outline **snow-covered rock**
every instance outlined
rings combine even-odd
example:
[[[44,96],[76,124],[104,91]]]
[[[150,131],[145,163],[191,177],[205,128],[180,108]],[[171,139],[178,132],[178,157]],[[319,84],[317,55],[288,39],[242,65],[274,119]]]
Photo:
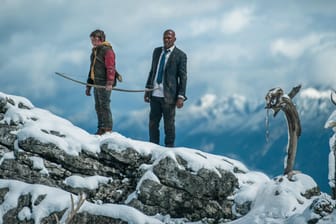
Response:
[[[310,176],[298,173],[287,176],[281,176],[271,179],[262,173],[249,170],[243,163],[227,157],[210,154],[194,149],[180,147],[174,148],[166,148],[147,142],[130,139],[115,132],[101,136],[92,135],[68,121],[42,109],[35,107],[27,98],[0,93],[0,223],[38,223],[55,222],[58,218],[62,224],[71,213],[71,197],[76,206],[83,192],[86,199],[73,218],[72,223],[252,223],[281,223],[300,220],[329,223],[325,220],[335,220],[334,202],[328,195],[320,192],[318,186]]]

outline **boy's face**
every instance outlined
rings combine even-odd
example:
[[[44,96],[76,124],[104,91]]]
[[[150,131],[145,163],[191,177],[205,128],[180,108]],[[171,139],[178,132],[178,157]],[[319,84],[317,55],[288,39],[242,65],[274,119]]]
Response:
[[[102,42],[99,37],[90,37],[92,45],[95,47],[101,45],[102,43]]]

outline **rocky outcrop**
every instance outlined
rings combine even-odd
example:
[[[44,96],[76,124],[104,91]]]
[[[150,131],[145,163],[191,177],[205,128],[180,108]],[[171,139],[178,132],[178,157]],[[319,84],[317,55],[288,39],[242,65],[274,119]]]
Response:
[[[131,205],[143,211],[147,214],[154,215],[158,213],[167,213],[174,217],[186,217],[190,220],[199,220],[206,217],[218,220],[223,218],[230,219],[235,219],[231,209],[233,202],[227,198],[233,195],[234,190],[238,187],[238,182],[236,177],[231,173],[223,170],[219,171],[220,175],[212,171],[205,169],[201,169],[196,173],[191,173],[188,169],[186,161],[180,158],[176,161],[171,158],[166,157],[153,166],[153,173],[160,181],[148,180],[144,180],[139,188],[139,194],[137,199],[131,201]],[[180,159],[181,163],[178,162]]]
[[[85,193],[87,201],[93,203],[108,203],[129,205],[150,216],[158,214],[167,215],[173,218],[184,218],[191,221],[206,219],[219,220],[232,220],[237,217],[232,210],[233,201],[232,196],[239,186],[237,177],[233,173],[243,173],[247,170],[244,166],[236,167],[222,160],[223,164],[229,164],[230,169],[213,169],[201,168],[197,170],[192,168],[187,160],[180,155],[173,153],[172,149],[163,149],[154,155],[150,152],[143,153],[131,146],[123,146],[116,144],[111,144],[114,135],[120,136],[116,133],[102,137],[86,135],[96,139],[99,146],[97,152],[83,148],[73,155],[62,149],[55,141],[47,142],[37,136],[41,135],[58,139],[67,139],[68,135],[59,130],[54,130],[36,125],[36,132],[31,136],[22,133],[28,122],[32,125],[42,118],[36,117],[30,117],[14,119],[10,118],[10,110],[14,107],[18,110],[30,111],[34,109],[33,105],[6,97],[1,99],[0,150],[0,178],[16,180],[31,184],[38,184],[61,189],[74,194]],[[96,188],[90,188],[71,185],[65,180],[74,176],[85,178],[93,176],[109,177],[109,181],[98,184]],[[31,195],[20,195],[18,206],[4,214],[3,219],[8,223],[19,223],[16,217],[19,212],[23,208],[32,204]],[[79,215],[76,219],[96,220],[95,223],[114,223],[109,219],[105,221],[96,221],[97,217],[88,213]],[[190,150],[191,153],[203,160],[207,159],[207,155],[197,151]],[[4,196],[9,189],[1,189],[0,196]],[[61,217],[65,211],[59,211],[57,215]],[[54,213],[44,219],[53,219]]]
[[[112,133],[101,136],[91,135],[67,121],[45,111],[34,107],[27,99],[0,93],[0,223],[55,223],[58,219],[62,224],[72,212],[72,203],[70,199],[73,194],[75,205],[80,200],[78,195],[85,195],[85,202],[72,219],[72,223],[166,223],[166,219],[182,223],[197,221],[201,223],[225,223],[247,217],[257,196],[257,186],[264,186],[270,193],[269,197],[278,197],[291,191],[285,187],[290,184],[300,184],[300,177],[282,177],[273,181],[259,172],[251,172],[239,161],[186,148],[167,148],[126,138],[117,133]],[[314,182],[310,180],[310,184],[298,193],[292,193],[298,197],[294,201],[299,202],[297,206],[304,204],[304,200],[309,200],[320,195],[320,191]],[[332,212],[332,203],[328,198],[322,203],[316,199],[309,211],[314,211],[324,217]],[[268,182],[281,186],[278,191],[272,192],[266,188]],[[298,207],[294,207],[289,212],[295,211]],[[321,204],[327,205],[321,208]]]
[[[200,169],[196,174],[187,168],[187,162],[180,158],[181,163],[168,157],[164,158],[153,165],[152,175],[156,176],[158,180],[145,179],[137,185],[146,170],[141,169],[141,164],[150,164],[152,160],[149,156],[143,157],[136,150],[129,148],[124,151],[119,152],[112,149],[108,150],[103,144],[101,153],[93,155],[84,151],[77,156],[68,155],[51,143],[43,143],[35,139],[30,138],[17,142],[19,150],[10,151],[10,148],[15,148],[14,143],[9,147],[1,146],[1,155],[12,152],[14,159],[5,159],[0,166],[0,179],[13,179],[22,181],[26,183],[37,184],[60,188],[73,193],[85,192],[89,202],[115,203],[126,204],[127,197],[138,190],[138,197],[127,203],[148,215],[163,214],[178,218],[186,217],[190,220],[200,220],[204,218],[213,218],[217,220],[224,218],[235,219],[231,209],[233,201],[227,198],[233,195],[234,190],[238,187],[238,179],[230,172],[221,169],[219,174],[206,169]],[[64,180],[74,175],[85,177],[97,175],[112,178],[110,182],[102,184],[96,189],[79,188],[66,185]],[[44,168],[34,166],[33,157],[43,159]],[[21,204],[29,204],[29,199],[24,199]],[[47,169],[47,174],[42,170]]]

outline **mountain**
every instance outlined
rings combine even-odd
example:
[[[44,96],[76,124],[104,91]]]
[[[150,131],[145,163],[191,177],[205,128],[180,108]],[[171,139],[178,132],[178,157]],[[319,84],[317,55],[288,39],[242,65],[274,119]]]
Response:
[[[194,148],[220,155],[229,156],[244,162],[249,168],[262,171],[271,177],[283,172],[288,138],[286,119],[281,111],[274,117],[271,111],[265,110],[265,99],[254,100],[246,96],[236,95],[222,97],[211,94],[207,94],[189,106],[187,101],[185,107],[177,111],[176,122],[177,134],[176,145]],[[328,167],[329,141],[332,131],[324,128],[325,123],[332,112],[336,107],[330,101],[330,89],[325,87],[310,87],[302,89],[293,99],[298,111],[301,123],[302,133],[299,139],[297,155],[295,165],[295,169],[311,175],[317,182],[323,191],[330,191],[328,183]],[[130,137],[142,140],[148,140],[147,118],[148,114],[148,109],[136,111],[119,118],[120,122],[115,125],[119,132]],[[316,167],[316,163],[322,164]]]
[[[0,223],[95,223],[99,224],[108,223],[187,223],[191,224],[220,223],[245,224],[270,223],[335,223],[336,219],[335,201],[327,194],[320,191],[316,182],[308,174],[293,172],[287,175],[279,175],[272,179],[263,173],[250,170],[240,161],[223,156],[216,155],[185,147],[167,148],[150,143],[129,138],[115,132],[99,136],[92,135],[68,121],[43,109],[36,108],[27,98],[0,93]]]

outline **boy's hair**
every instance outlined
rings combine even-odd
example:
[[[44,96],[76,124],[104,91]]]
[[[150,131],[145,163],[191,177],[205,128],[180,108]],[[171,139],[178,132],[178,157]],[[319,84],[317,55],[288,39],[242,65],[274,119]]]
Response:
[[[101,41],[105,41],[105,35],[104,31],[98,29],[96,30],[92,32],[91,31],[90,37],[98,37]]]

